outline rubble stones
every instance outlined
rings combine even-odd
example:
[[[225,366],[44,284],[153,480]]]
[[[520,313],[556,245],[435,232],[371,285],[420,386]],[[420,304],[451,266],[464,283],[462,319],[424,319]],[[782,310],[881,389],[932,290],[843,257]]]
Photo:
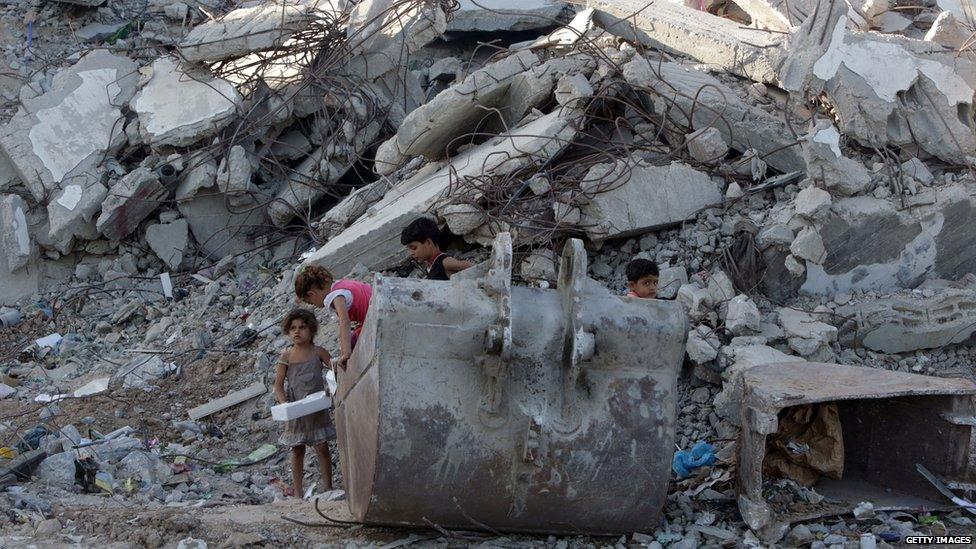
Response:
[[[692,158],[700,162],[715,162],[724,158],[728,152],[729,147],[721,133],[715,126],[699,130],[687,135],[686,140],[688,151]]]
[[[246,150],[241,145],[234,145],[217,169],[216,179],[218,187],[229,199],[231,206],[238,207],[245,207],[254,204],[250,193],[257,190],[256,186],[252,184],[251,179],[253,168]]]
[[[57,73],[49,90],[40,96],[23,100],[23,111],[0,130],[0,148],[13,165],[17,175],[37,201],[41,201],[61,183],[92,173],[105,156],[121,147],[124,141],[121,106],[127,103],[135,91],[138,80],[137,66],[131,59],[111,54],[104,50],[95,50],[81,58],[75,65]]]
[[[681,266],[677,266],[660,269],[657,297],[663,299],[673,299],[677,296],[679,288],[688,283],[688,276],[685,267]]]
[[[831,296],[840,293],[873,290],[884,291],[915,286],[927,277],[956,279],[970,272],[976,272],[976,242],[965,237],[976,210],[976,196],[967,186],[957,184],[935,188],[936,196],[933,205],[902,211],[895,202],[862,196],[835,200],[819,231],[828,254],[822,264],[807,263],[805,276],[794,280],[784,267],[785,253],[772,248],[766,250],[767,271],[763,289],[778,300],[798,290],[806,293]]]
[[[664,227],[686,220],[702,209],[722,202],[722,196],[717,186],[707,175],[679,162],[673,162],[667,166],[629,165],[622,162],[614,165],[605,164],[592,167],[580,186],[585,194],[592,197],[582,210],[586,218],[583,222],[590,237],[594,239],[612,238],[637,234]]]
[[[75,460],[78,453],[74,451],[68,451],[51,455],[43,460],[35,473],[38,478],[47,483],[64,488],[68,488],[74,485],[75,477]]]
[[[867,188],[871,181],[870,173],[862,164],[854,160],[843,156],[839,146],[840,133],[828,122],[822,121],[816,125],[803,140],[803,150],[807,173],[816,181],[820,181],[829,190],[841,195],[848,196],[858,194]]]
[[[26,218],[27,206],[23,199],[16,195],[0,195],[0,248],[4,261],[3,268],[0,273],[11,273],[26,266],[31,258],[32,252],[28,223]]]
[[[901,164],[900,168],[903,174],[925,185],[931,185],[934,180],[934,176],[924,163],[916,157],[913,158]]]
[[[554,252],[549,249],[534,250],[525,258],[521,264],[521,273],[523,278],[530,281],[545,281],[549,283],[556,283],[558,260]]]
[[[923,40],[930,42],[934,42],[953,49],[961,49],[971,38],[974,31],[958,21],[951,11],[943,11],[937,17],[924,37]]]
[[[826,258],[827,252],[822,238],[815,228],[809,226],[802,228],[790,246],[790,251],[795,258],[806,260],[816,264],[822,264]]]
[[[152,63],[152,75],[149,81],[131,102],[131,108],[138,114],[140,131],[145,141],[154,147],[169,146],[188,146],[206,137],[212,136],[231,122],[242,99],[235,87],[229,82],[181,68],[177,60],[169,57],[163,57]]]
[[[554,94],[557,102],[561,105],[570,105],[584,98],[592,96],[594,92],[593,88],[586,77],[582,74],[576,73],[576,74],[564,76],[559,79],[556,86]]]
[[[802,356],[810,356],[821,351],[831,343],[837,340],[838,331],[835,327],[818,320],[812,315],[806,312],[790,308],[779,308],[778,312],[781,324],[787,335],[790,347]]]
[[[798,193],[795,202],[795,209],[797,214],[812,220],[821,218],[829,210],[831,203],[831,198],[830,194],[822,189],[813,186],[809,186]]]
[[[717,356],[720,345],[719,337],[711,329],[706,326],[699,326],[690,331],[686,345],[686,349],[689,359],[696,364],[702,364],[713,361]]]
[[[725,319],[727,330],[734,335],[745,335],[760,331],[761,316],[758,308],[747,296],[740,294],[729,301],[727,315]]]
[[[101,209],[103,201],[108,194],[108,189],[98,181],[92,181],[84,177],[62,183],[62,188],[52,197],[47,207],[49,223],[49,238],[55,242],[61,242],[83,233],[85,224],[90,223]]]
[[[152,250],[167,266],[171,270],[178,270],[188,245],[188,230],[189,226],[186,220],[180,219],[172,222],[152,225],[146,229],[146,240]]]
[[[96,223],[97,230],[109,240],[120,240],[135,230],[140,222],[158,208],[159,202],[167,196],[167,190],[160,184],[157,174],[147,168],[138,168],[128,174],[112,187],[107,198],[102,206],[102,212]]]

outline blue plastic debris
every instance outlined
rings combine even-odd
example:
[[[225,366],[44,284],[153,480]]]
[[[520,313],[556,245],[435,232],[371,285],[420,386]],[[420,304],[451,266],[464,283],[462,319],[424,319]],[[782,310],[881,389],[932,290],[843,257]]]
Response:
[[[691,476],[693,470],[700,467],[714,464],[716,460],[714,447],[710,444],[700,440],[690,451],[686,450],[681,450],[675,453],[672,462],[672,468],[678,477],[682,479]]]

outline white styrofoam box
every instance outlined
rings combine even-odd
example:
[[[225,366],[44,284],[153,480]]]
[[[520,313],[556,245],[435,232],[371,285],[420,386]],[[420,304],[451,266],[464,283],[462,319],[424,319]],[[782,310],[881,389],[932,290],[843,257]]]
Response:
[[[271,407],[272,418],[277,421],[285,421],[294,419],[327,409],[331,406],[331,400],[324,390],[319,392],[313,393],[298,401],[276,405]]]

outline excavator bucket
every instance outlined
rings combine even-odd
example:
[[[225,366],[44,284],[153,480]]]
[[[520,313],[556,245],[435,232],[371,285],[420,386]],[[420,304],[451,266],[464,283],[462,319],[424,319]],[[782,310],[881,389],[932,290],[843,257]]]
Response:
[[[687,330],[684,311],[674,302],[619,297],[586,276],[586,254],[579,239],[569,241],[562,256],[557,290],[512,286],[512,238],[506,232],[497,236],[490,260],[443,282],[377,276],[369,313],[347,370],[340,375],[336,414],[342,470],[351,512],[362,523],[552,533],[627,533],[656,526],[666,497],[675,428],[677,374],[683,358]]]

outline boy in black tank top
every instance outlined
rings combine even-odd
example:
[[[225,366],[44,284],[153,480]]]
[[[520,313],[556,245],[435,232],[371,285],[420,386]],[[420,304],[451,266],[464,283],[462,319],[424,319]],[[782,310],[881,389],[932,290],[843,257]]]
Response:
[[[436,223],[433,219],[422,217],[410,223],[401,233],[401,243],[406,246],[411,258],[424,265],[428,279],[435,280],[449,280],[452,275],[472,266],[473,262],[452,258],[441,251],[439,243],[440,233]]]

